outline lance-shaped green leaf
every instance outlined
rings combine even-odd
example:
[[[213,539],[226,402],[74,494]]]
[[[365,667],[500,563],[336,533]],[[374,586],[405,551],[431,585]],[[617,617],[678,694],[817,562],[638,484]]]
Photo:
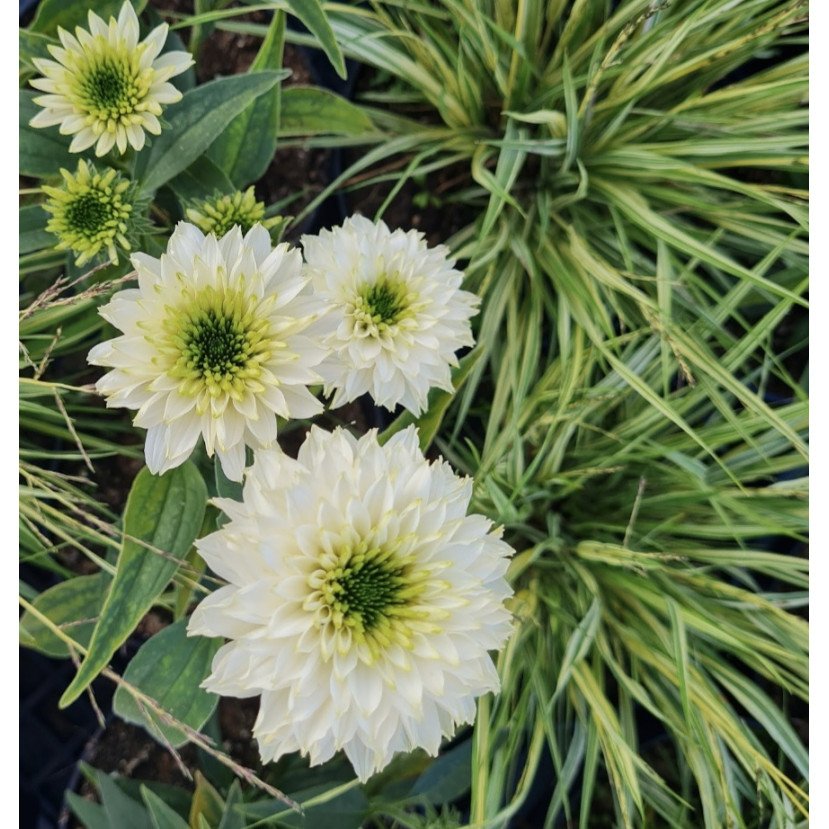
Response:
[[[142,785],[140,791],[145,804],[147,807],[154,829],[188,829],[188,824],[179,814],[148,788]]]
[[[72,811],[86,829],[111,829],[107,816],[103,806],[92,802],[81,796],[70,791],[66,793],[66,800],[68,805]]]
[[[96,771],[96,777],[98,790],[111,828],[118,827],[118,829],[152,829],[152,824],[148,814],[141,804],[131,798],[122,790],[111,776],[100,771]]]
[[[105,572],[92,575],[74,577],[58,584],[41,593],[33,602],[34,607],[79,644],[84,647],[88,645],[104,599],[110,577]],[[51,656],[66,658],[70,655],[67,645],[60,639],[41,621],[31,613],[25,612],[20,620],[20,644]]]
[[[37,32],[24,29],[20,29],[18,33],[18,55],[20,63],[29,69],[30,73],[39,74],[32,62],[34,58],[44,58],[49,59],[51,56],[48,50],[48,45],[56,45],[56,41],[52,38]],[[21,70],[21,77],[24,73]]]
[[[472,759],[472,740],[470,739],[443,753],[427,767],[414,783],[408,797],[425,800],[435,805],[450,803],[462,797],[469,789],[471,784],[470,775]]]
[[[230,788],[225,804],[222,819],[218,829],[245,829],[246,822],[241,808],[243,801],[240,784],[238,780],[234,780]]]
[[[321,47],[339,76],[344,79],[346,78],[346,70],[343,56],[331,26],[323,9],[320,0],[286,0],[291,13],[298,17],[307,28],[317,39]]]
[[[209,158],[226,173],[236,187],[240,188],[259,179],[265,172],[276,151],[280,112],[281,84],[276,84],[272,89],[247,106],[245,110],[235,117],[211,146],[209,152]],[[278,9],[274,14],[266,36],[250,68],[250,72],[281,69],[285,28],[285,14]]]
[[[203,154],[229,123],[253,101],[273,88],[280,80],[288,75],[287,71],[267,71],[217,79],[186,92],[181,101],[169,110],[167,116],[169,125],[153,143],[151,148],[138,156],[136,178],[143,180],[142,189],[151,193],[188,167]]]
[[[124,680],[150,697],[177,720],[196,730],[203,725],[216,707],[218,697],[198,687],[209,673],[213,658],[222,643],[217,639],[201,637],[187,637],[185,619],[165,628],[143,644],[124,672]],[[124,720],[145,727],[157,740],[160,733],[165,741],[176,747],[186,743],[189,739],[184,731],[166,722],[147,709],[143,710],[123,686],[118,686],[113,702],[114,711]]]
[[[283,136],[327,134],[360,135],[374,130],[371,120],[361,108],[330,91],[311,86],[294,86],[283,91],[281,116],[279,132]]]
[[[124,518],[124,543],[118,559],[116,573],[92,636],[87,656],[74,679],[61,698],[59,705],[65,707],[74,701],[106,665],[114,652],[128,637],[170,581],[193,543],[202,524],[207,498],[206,486],[196,467],[188,462],[160,476],[153,476],[146,467],[137,475],[130,492]]]
[[[189,826],[194,827],[201,827],[205,825],[209,827],[216,826],[220,823],[224,809],[224,802],[219,794],[213,786],[201,772],[197,771],[195,775],[195,790],[193,794],[189,816]]]

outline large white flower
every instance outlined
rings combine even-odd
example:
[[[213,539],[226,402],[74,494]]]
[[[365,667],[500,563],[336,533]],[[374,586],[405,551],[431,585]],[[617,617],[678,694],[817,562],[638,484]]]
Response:
[[[158,474],[185,462],[201,434],[209,456],[216,452],[229,479],[241,480],[245,461],[245,446],[269,447],[277,437],[276,414],[284,418],[309,417],[322,411],[322,406],[306,387],[321,381],[314,368],[325,356],[315,331],[316,301],[308,295],[299,252],[282,243],[273,250],[267,230],[257,224],[243,237],[238,226],[219,240],[180,221],[160,259],[139,252],[130,258],[138,274],[138,288],[120,291],[99,312],[124,334],[92,348],[88,362],[114,369],[99,380],[96,388],[107,397],[107,406],[137,409],[134,425],[148,429],[145,451],[147,466]]]
[[[336,391],[331,405],[338,406],[369,392],[376,404],[392,410],[398,403],[418,415],[427,407],[427,393],[432,386],[451,391],[451,367],[458,365],[455,353],[462,347],[474,345],[469,319],[477,313],[478,297],[459,288],[464,275],[454,268],[445,245],[430,249],[419,231],[390,230],[383,221],[375,223],[361,216],[352,216],[339,227],[302,238],[305,259],[315,293],[327,304],[330,330],[326,343],[333,352],[320,369],[326,383],[325,392]]]
[[[128,143],[138,152],[145,144],[145,131],[157,135],[162,131],[158,118],[162,113],[162,105],[178,102],[183,96],[168,80],[185,71],[193,62],[191,54],[181,51],[172,51],[160,56],[168,31],[167,24],[159,25],[139,44],[139,21],[129,0],[123,4],[117,20],[111,16],[108,24],[91,10],[88,14],[89,31],[77,26],[74,36],[60,27],[58,33],[62,46],[48,45],[48,49],[55,60],[33,58],[33,63],[44,76],[31,81],[32,86],[47,93],[33,100],[44,109],[29,122],[35,127],[60,126],[61,134],[74,135],[69,151],[80,152],[95,144],[96,156],[102,156],[115,146],[120,154],[126,152]]]
[[[277,449],[257,452],[245,482],[243,501],[215,500],[232,521],[196,544],[211,569],[230,582],[202,601],[190,618],[189,633],[231,638],[218,652],[204,687],[218,694],[242,697],[262,695],[254,730],[264,762],[298,750],[318,765],[343,748],[362,781],[387,765],[395,753],[421,747],[434,756],[444,736],[451,735],[458,724],[474,721],[476,696],[499,690],[499,679],[488,651],[502,648],[511,631],[511,617],[503,602],[512,592],[504,577],[512,550],[482,515],[466,515],[472,491],[472,479],[457,477],[446,462],[429,463],[419,449],[416,429],[409,427],[380,447],[375,429],[358,440],[340,428],[330,433],[313,426],[295,461]]]

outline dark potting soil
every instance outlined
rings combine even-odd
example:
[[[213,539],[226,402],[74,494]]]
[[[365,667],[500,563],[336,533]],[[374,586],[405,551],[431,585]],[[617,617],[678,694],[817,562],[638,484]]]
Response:
[[[416,230],[421,231],[430,247],[443,244],[454,234],[474,221],[478,212],[466,206],[445,203],[442,198],[450,189],[471,178],[468,165],[458,164],[427,175],[423,180],[416,182],[409,180],[398,192],[380,217],[391,229]],[[395,182],[383,182],[352,190],[345,195],[349,213],[359,213],[372,219],[387,197]],[[348,152],[347,164],[354,163],[359,157],[358,153]],[[356,184],[369,176],[361,174],[345,184]],[[409,158],[399,159],[399,169],[405,168]]]

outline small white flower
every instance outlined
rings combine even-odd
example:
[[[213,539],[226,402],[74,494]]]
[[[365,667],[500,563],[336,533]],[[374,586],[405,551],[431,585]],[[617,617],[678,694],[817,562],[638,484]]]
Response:
[[[185,71],[193,62],[191,55],[180,50],[160,55],[168,33],[168,24],[159,25],[139,44],[139,21],[129,0],[122,6],[117,20],[111,16],[108,24],[91,10],[88,14],[89,31],[77,26],[73,35],[61,28],[57,29],[62,46],[49,45],[48,49],[54,59],[33,59],[33,63],[44,76],[31,81],[32,86],[47,93],[33,100],[44,109],[29,122],[34,127],[60,126],[61,135],[75,135],[70,146],[70,152],[81,152],[94,144],[96,156],[102,156],[115,146],[122,155],[129,144],[138,152],[144,147],[146,132],[157,135],[162,131],[158,116],[162,115],[162,105],[178,102],[183,96],[168,80]]]
[[[330,433],[313,426],[295,461],[277,449],[258,451],[245,483],[243,501],[215,500],[232,521],[196,544],[209,567],[231,583],[204,599],[190,618],[189,633],[231,638],[217,653],[204,687],[218,694],[242,697],[262,695],[254,732],[265,763],[299,750],[316,766],[343,748],[361,781],[386,766],[394,754],[421,747],[433,756],[458,725],[474,721],[476,696],[499,690],[499,679],[488,651],[502,648],[511,631],[511,617],[503,602],[513,593],[504,577],[512,551],[483,515],[466,515],[472,491],[472,479],[458,477],[443,460],[429,464],[419,449],[416,429],[410,426],[380,447],[375,429],[358,440],[340,428]]]
[[[134,425],[148,429],[145,451],[147,467],[159,474],[184,462],[202,435],[209,456],[216,452],[228,478],[241,481],[245,460],[245,446],[269,447],[277,437],[276,416],[306,418],[321,412],[322,406],[306,387],[321,381],[314,369],[326,354],[319,345],[314,323],[316,302],[308,295],[299,252],[283,244],[272,250],[268,232],[258,223],[243,237],[238,226],[220,240],[180,221],[160,260],[139,252],[130,259],[138,273],[138,288],[118,292],[99,313],[124,334],[92,348],[88,362],[114,369],[97,381],[97,389],[107,397],[107,406],[137,409]]]
[[[474,345],[469,319],[476,314],[479,300],[474,294],[459,289],[464,274],[454,268],[445,245],[429,249],[419,231],[390,230],[383,221],[374,223],[361,216],[352,216],[337,228],[302,238],[305,258],[315,294],[326,304],[330,331],[326,342],[332,353],[321,367],[326,394],[336,391],[331,405],[337,407],[368,392],[376,403],[391,410],[399,403],[417,415],[426,409],[428,392],[432,386],[451,391],[451,368],[459,363],[454,353],[463,347]]]

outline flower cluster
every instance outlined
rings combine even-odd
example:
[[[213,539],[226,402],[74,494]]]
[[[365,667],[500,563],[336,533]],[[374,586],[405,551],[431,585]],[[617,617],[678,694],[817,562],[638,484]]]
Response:
[[[462,273],[453,269],[443,249],[429,250],[418,233],[395,231],[358,217],[317,238],[304,237],[305,258],[286,244],[272,248],[268,230],[256,223],[245,235],[237,224],[221,238],[180,222],[160,259],[139,252],[132,257],[139,286],[117,293],[100,313],[123,333],[92,348],[88,361],[112,369],[97,382],[109,405],[136,409],[135,424],[148,430],[145,451],[148,468],[159,474],[185,461],[200,438],[231,480],[244,481],[242,501],[215,500],[230,522],[196,544],[206,563],[229,583],[204,599],[191,616],[189,633],[230,639],[217,653],[204,687],[218,694],[262,697],[254,731],[264,762],[298,751],[318,765],[343,749],[361,781],[385,767],[396,753],[420,747],[433,755],[459,725],[473,722],[479,695],[500,690],[490,651],[502,648],[511,631],[506,572],[512,550],[482,515],[467,515],[473,481],[457,477],[447,463],[426,461],[413,425],[381,445],[375,430],[358,439],[341,428],[329,433],[313,426],[294,461],[277,446],[277,418],[309,418],[323,409],[310,389],[321,384],[335,391],[335,404],[369,390],[380,403],[422,410],[431,384],[451,389],[449,370],[459,347],[473,344],[469,322],[477,299],[458,288]],[[246,472],[246,446],[256,451]]]
[[[29,122],[35,127],[59,126],[62,134],[73,136],[70,152],[80,152],[94,145],[96,156],[102,156],[115,147],[120,154],[125,153],[129,144],[138,152],[145,144],[145,131],[158,136],[161,131],[160,116],[164,105],[178,102],[183,95],[168,81],[194,63],[189,53],[175,51],[160,55],[167,36],[168,26],[161,24],[139,43],[139,21],[129,0],[123,4],[117,19],[111,17],[108,24],[91,10],[88,14],[89,30],[76,27],[74,36],[61,28],[57,29],[62,46],[49,45],[48,49],[54,60],[35,58],[33,63],[43,76],[31,81],[31,85],[46,93],[34,99],[44,109]]]
[[[470,323],[479,299],[461,288],[463,277],[443,246],[429,248],[421,235],[355,216],[339,227],[302,238],[302,251],[273,241],[283,217],[268,218],[252,187],[190,203],[159,257],[140,252],[131,255],[138,285],[115,293],[99,312],[119,333],[90,349],[88,362],[109,369],[96,383],[108,406],[134,410],[134,425],[146,429],[145,456],[149,471],[160,475],[188,459],[200,441],[230,480],[244,482],[241,502],[217,499],[230,521],[196,544],[206,563],[228,583],[204,599],[191,616],[189,633],[230,639],[219,649],[204,687],[218,694],[262,697],[254,732],[264,762],[298,751],[318,765],[342,749],[362,781],[387,765],[396,753],[422,747],[433,756],[459,725],[474,721],[477,697],[500,688],[490,652],[502,648],[511,631],[506,573],[512,550],[482,515],[468,514],[473,481],[456,476],[446,462],[425,460],[413,425],[382,445],[376,430],[358,438],[340,428],[330,433],[313,426],[294,461],[276,444],[279,419],[311,418],[321,412],[320,389],[336,407],[369,393],[377,405],[423,413],[432,387],[451,391],[458,350],[474,345]],[[53,60],[36,60],[39,113],[30,123],[72,135],[71,152],[141,151],[149,134],[160,134],[162,109],[183,97],[169,81],[193,63],[187,52],[162,53],[168,26],[157,26],[142,42],[133,5],[128,1],[108,23],[90,11],[89,28],[58,32],[62,46],[48,46]],[[49,230],[81,266],[104,254],[113,264],[146,230],[141,190],[122,173],[123,161],[99,170],[82,158],[74,174],[63,169],[61,186],[43,185]]]
[[[241,481],[246,448],[267,448],[276,441],[277,417],[309,417],[323,409],[308,387],[323,384],[335,407],[368,391],[377,403],[392,408],[399,403],[417,414],[424,410],[430,386],[452,390],[450,367],[457,364],[456,349],[473,344],[469,320],[476,311],[477,297],[457,287],[463,275],[451,267],[444,248],[428,249],[419,232],[390,231],[384,223],[353,217],[341,228],[303,239],[306,259],[283,243],[272,251],[268,231],[258,223],[243,236],[238,225],[221,238],[180,222],[160,260],[140,253],[131,258],[138,274],[138,288],[119,292],[101,312],[123,335],[94,347],[89,362],[114,369],[96,384],[112,406],[136,409],[135,425],[148,429],[145,453],[150,470],[160,473],[185,461],[202,435],[209,456],[217,452],[227,476]]]

